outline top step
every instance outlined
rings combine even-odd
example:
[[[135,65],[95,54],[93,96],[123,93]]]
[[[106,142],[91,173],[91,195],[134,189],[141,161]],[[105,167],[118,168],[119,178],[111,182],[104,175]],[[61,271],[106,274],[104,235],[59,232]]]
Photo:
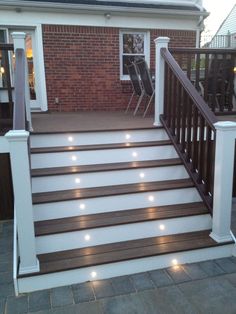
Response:
[[[167,140],[169,139],[167,134],[163,128],[153,128],[147,129],[118,130],[106,131],[78,132],[66,133],[61,133],[37,134],[32,133],[30,138],[31,142],[31,148],[48,147],[68,146],[89,145],[94,145],[122,143],[133,143],[138,142]]]

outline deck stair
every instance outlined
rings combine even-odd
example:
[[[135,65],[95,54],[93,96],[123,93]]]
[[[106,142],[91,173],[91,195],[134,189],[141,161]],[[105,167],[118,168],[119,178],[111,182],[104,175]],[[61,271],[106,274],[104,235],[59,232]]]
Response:
[[[31,274],[18,276],[19,290],[23,292],[106,278],[171,266],[172,264],[191,262],[229,256],[232,249],[232,242],[219,244],[209,237],[212,225],[212,218],[183,165],[163,128],[147,128],[141,129],[62,133],[37,133],[31,135],[31,167],[36,243],[36,248],[40,265],[40,272]]]

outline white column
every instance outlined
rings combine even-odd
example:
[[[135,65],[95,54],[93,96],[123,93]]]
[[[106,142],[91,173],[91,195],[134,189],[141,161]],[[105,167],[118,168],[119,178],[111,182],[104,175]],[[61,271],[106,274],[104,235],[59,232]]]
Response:
[[[33,130],[32,127],[32,123],[30,107],[30,94],[28,78],[28,67],[27,58],[26,56],[25,69],[25,95],[26,113],[26,117],[29,124],[29,127],[31,131]],[[14,51],[17,49],[23,49],[25,52],[25,57],[26,55],[26,47],[25,43],[26,33],[22,32],[14,32],[10,35],[12,35],[14,47]]]
[[[164,108],[164,84],[165,72],[164,61],[162,57],[160,52],[161,48],[168,48],[168,44],[170,40],[168,37],[159,37],[154,40],[155,43],[156,53],[155,63],[156,61],[155,70],[155,110],[154,125],[157,126],[161,126],[160,118],[160,114],[163,114]]]
[[[215,160],[214,183],[213,211],[213,220],[212,231],[210,235],[215,241],[220,242],[224,242],[232,240],[230,229],[231,222],[232,202],[233,179],[234,165],[235,148],[236,128],[236,122],[222,121],[214,124],[216,131],[216,143]]]
[[[20,257],[20,261],[19,274],[25,274],[39,271],[39,262],[36,255],[35,236],[34,228],[33,209],[32,201],[31,182],[29,162],[28,147],[27,140],[28,142],[29,132],[22,130],[14,130],[8,132],[5,136],[9,142],[10,157],[12,173],[14,196],[14,204],[18,230],[18,238]]]

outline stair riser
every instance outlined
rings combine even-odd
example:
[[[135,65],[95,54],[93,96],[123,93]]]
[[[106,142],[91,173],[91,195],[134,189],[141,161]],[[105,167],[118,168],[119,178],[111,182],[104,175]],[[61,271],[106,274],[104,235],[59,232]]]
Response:
[[[31,135],[31,148],[42,147],[66,146],[79,145],[85,145],[108,144],[115,143],[134,142],[153,141],[164,140],[169,139],[164,129],[153,129],[149,130],[138,130],[102,132],[95,132],[73,133],[54,134],[36,135]]]
[[[54,252],[99,245],[104,244],[113,243],[144,238],[189,232],[207,230],[211,229],[211,218],[209,214],[201,215],[188,217],[164,219],[156,221],[128,224],[109,227],[92,229],[81,231],[72,232],[36,237],[36,246],[37,254],[49,253]],[[164,226],[166,230],[161,230],[159,226]],[[86,236],[90,236],[90,240],[85,240]]]
[[[159,146],[132,148],[114,149],[85,151],[65,152],[54,153],[34,154],[31,155],[32,169],[39,168],[53,167],[64,166],[82,165],[97,164],[101,164],[121,162],[127,162],[147,160],[155,160],[173,158],[178,158],[177,153],[171,145],[165,146]],[[134,152],[138,155],[133,156]]]
[[[30,292],[38,290],[48,289],[56,287],[74,284],[81,283],[93,280],[105,279],[120,276],[127,275],[164,268],[172,266],[173,259],[177,259],[180,264],[192,263],[226,257],[232,256],[233,244],[212,248],[208,248],[176,253],[174,254],[167,254],[159,256],[143,258],[97,266],[78,269],[67,271],[53,273],[46,275],[18,279],[19,293]],[[92,272],[96,272],[96,279],[91,277]]]
[[[114,196],[100,197],[78,200],[59,202],[40,204],[34,204],[34,217],[35,221],[75,216],[92,214],[122,210],[148,207],[153,206],[157,206],[177,204],[185,203],[198,202],[202,201],[196,189],[194,188],[184,188],[186,189],[165,190],[165,191],[138,193]],[[148,196],[153,196],[155,200],[150,201]]]
[[[134,183],[158,181],[176,179],[181,179],[189,177],[184,167],[182,166],[172,166],[168,167],[142,168],[139,169],[131,170],[108,171],[104,172],[84,173],[80,174],[62,175],[42,177],[37,177],[33,178],[32,183],[32,189],[33,193],[40,192],[54,191],[71,189],[80,188],[84,188],[104,186]]]

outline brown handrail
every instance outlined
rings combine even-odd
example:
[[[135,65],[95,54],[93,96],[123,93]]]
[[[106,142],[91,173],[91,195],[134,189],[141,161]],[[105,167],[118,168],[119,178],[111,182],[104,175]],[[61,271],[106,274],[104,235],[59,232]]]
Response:
[[[15,101],[13,119],[13,129],[16,130],[25,130],[26,119],[25,118],[25,53],[23,49],[16,49],[15,54],[15,63],[16,61],[15,70],[15,78],[14,82],[15,90]]]
[[[214,125],[218,120],[198,92],[194,87],[191,82],[184,73],[171,54],[166,48],[162,48],[161,50],[161,54],[165,61],[169,66],[171,68],[175,75],[181,83],[181,84],[195,104],[201,113],[208,123],[212,128],[213,129],[215,129]]]
[[[173,47],[168,50],[172,53],[187,53],[185,54],[192,53],[198,53],[217,54],[223,54],[236,53],[236,49],[228,48],[221,49],[219,48],[187,48]]]
[[[0,50],[14,51],[14,47],[13,44],[0,43]]]

